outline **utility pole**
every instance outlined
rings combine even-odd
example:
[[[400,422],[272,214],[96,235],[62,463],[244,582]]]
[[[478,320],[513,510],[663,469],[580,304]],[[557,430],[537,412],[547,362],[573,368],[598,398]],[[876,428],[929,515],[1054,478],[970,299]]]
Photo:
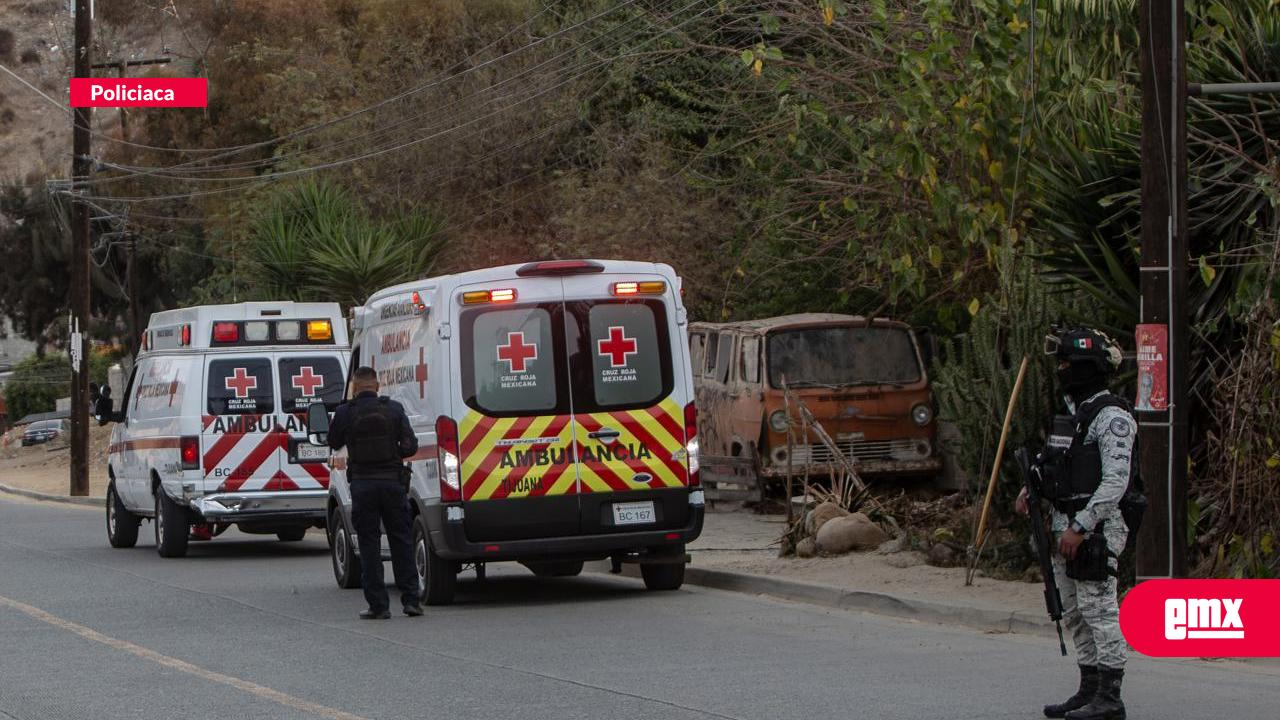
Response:
[[[70,496],[85,496],[89,494],[88,469],[89,391],[89,344],[86,340],[90,316],[89,229],[90,211],[82,196],[90,190],[86,184],[91,168],[90,152],[92,108],[87,107],[73,108],[72,198],[71,215],[72,249],[70,264],[70,356],[72,368],[71,389]],[[74,23],[74,77],[91,78],[92,19],[89,0],[76,0]]]
[[[137,266],[136,239],[131,233],[127,240],[126,278],[128,309],[129,350],[132,356],[136,357],[140,348],[140,336],[142,328],[140,317],[139,297],[137,281]],[[92,69],[116,68],[118,77],[122,79],[126,77],[127,68],[132,67],[167,64],[171,62],[171,58],[151,58],[149,59],[121,61],[91,65]],[[127,109],[122,106],[119,110],[121,138],[125,142],[121,147],[126,163],[130,162],[132,157],[129,144],[128,115]]]
[[[1150,504],[1137,541],[1136,572],[1138,580],[1186,576],[1186,527],[1189,387],[1188,317],[1185,299],[1187,288],[1187,234],[1186,184],[1187,172],[1186,134],[1185,21],[1184,0],[1143,0],[1139,1],[1142,115],[1141,152],[1141,258],[1140,263],[1141,323],[1166,326],[1167,409],[1138,410],[1141,470]]]

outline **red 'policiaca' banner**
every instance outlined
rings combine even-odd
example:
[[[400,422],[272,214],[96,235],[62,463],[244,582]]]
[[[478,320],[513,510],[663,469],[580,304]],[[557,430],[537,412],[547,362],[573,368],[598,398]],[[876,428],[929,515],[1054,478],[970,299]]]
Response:
[[[70,106],[75,107],[163,107],[172,108],[195,107],[206,107],[208,103],[208,80],[204,78],[70,78]]]
[[[1127,593],[1120,608],[1120,623],[1123,636],[1138,653],[1157,657],[1280,657],[1280,580],[1151,580],[1140,583]]]

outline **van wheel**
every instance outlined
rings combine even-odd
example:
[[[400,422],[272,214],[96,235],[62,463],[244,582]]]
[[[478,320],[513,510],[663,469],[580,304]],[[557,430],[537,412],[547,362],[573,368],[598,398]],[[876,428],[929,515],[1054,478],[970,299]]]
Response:
[[[330,539],[332,565],[335,579],[339,587],[343,589],[353,589],[362,586],[360,559],[355,555],[353,540],[347,529],[338,509],[334,508],[329,517]]]
[[[302,527],[292,528],[282,531],[276,533],[278,540],[285,542],[296,542],[304,539],[307,528],[303,525]]]
[[[421,516],[414,522],[414,557],[420,598],[428,605],[447,605],[452,603],[455,594],[458,568],[455,564],[445,560],[437,555],[430,545],[424,520]]]
[[[162,488],[157,487],[155,498],[155,520],[154,525],[157,551],[161,557],[171,558],[186,556],[190,529],[185,510],[179,506],[168,497]]]
[[[110,545],[115,548],[133,548],[136,544],[138,537],[141,518],[125,508],[116,491],[114,482],[108,486],[106,498],[106,516],[108,537]]]
[[[551,561],[522,563],[538,577],[571,577],[579,575],[584,567],[584,561]]]
[[[642,564],[640,568],[642,577],[646,588],[651,591],[669,591],[678,589],[683,585],[686,563],[680,562],[678,563]]]

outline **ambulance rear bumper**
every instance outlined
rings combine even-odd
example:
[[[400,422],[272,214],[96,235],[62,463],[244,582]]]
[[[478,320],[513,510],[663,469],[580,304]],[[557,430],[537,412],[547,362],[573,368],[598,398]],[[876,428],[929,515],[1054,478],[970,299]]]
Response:
[[[322,522],[326,519],[327,489],[269,492],[233,492],[213,494],[191,499],[190,508],[206,521],[232,523],[247,521],[285,521],[305,523]]]
[[[467,562],[482,562],[539,559],[601,559],[617,554],[664,546],[675,546],[687,544],[699,537],[703,525],[705,509],[703,504],[690,504],[687,523],[681,528],[639,530],[634,532],[553,537],[473,543],[466,538],[463,520],[446,520],[446,506],[433,504],[426,506],[425,511],[433,548],[440,556],[451,560]]]

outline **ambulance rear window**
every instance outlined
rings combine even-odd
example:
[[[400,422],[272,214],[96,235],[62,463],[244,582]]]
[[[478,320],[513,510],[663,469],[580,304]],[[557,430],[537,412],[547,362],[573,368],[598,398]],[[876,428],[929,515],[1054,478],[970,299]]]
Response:
[[[208,369],[208,413],[212,415],[263,414],[274,412],[274,394],[271,362],[265,357],[210,361]]]
[[[287,357],[279,360],[279,377],[282,411],[286,413],[304,412],[313,404],[322,402],[332,411],[343,398],[344,380],[338,360],[332,357]]]
[[[573,391],[575,409],[589,411],[633,409],[654,405],[672,392],[673,380],[670,342],[665,304],[660,300],[575,302],[569,305],[573,319],[577,320],[577,333],[585,332],[582,337],[573,338],[575,327],[569,327],[570,369],[575,381]]]
[[[557,414],[566,412],[567,400],[561,397],[556,376],[558,351],[552,316],[552,311],[558,312],[558,303],[535,306],[477,310],[464,313],[462,320],[462,386],[467,404],[491,416],[510,416],[526,414]]]

